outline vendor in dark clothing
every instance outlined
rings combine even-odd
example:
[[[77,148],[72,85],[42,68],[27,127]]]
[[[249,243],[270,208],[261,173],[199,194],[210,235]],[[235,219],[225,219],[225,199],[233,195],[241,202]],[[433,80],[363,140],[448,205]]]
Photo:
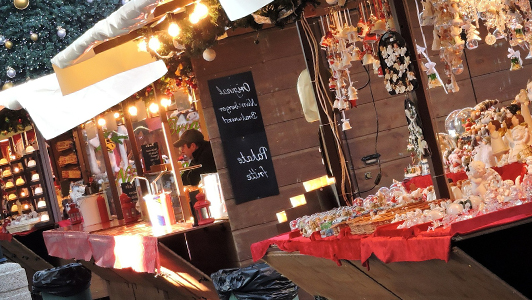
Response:
[[[209,141],[205,141],[203,134],[199,131],[194,129],[190,129],[183,132],[179,140],[173,144],[174,146],[180,149],[181,153],[189,159],[191,159],[190,166],[201,165],[201,167],[196,169],[185,171],[181,176],[184,185],[198,185],[201,179],[200,174],[213,173],[217,172],[215,163],[210,143]]]

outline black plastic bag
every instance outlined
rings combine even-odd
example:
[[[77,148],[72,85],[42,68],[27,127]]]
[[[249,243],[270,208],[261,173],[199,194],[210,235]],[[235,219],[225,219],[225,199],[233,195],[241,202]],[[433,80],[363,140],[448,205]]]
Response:
[[[212,274],[211,278],[221,300],[228,300],[232,293],[237,299],[256,300],[293,300],[298,294],[298,287],[293,283],[265,263],[261,263],[238,269],[222,269]]]
[[[72,263],[70,264],[36,272],[33,277],[33,292],[36,293],[44,292],[48,294],[57,296],[68,297],[75,295],[85,290],[90,287],[91,277],[91,271],[79,263]]]

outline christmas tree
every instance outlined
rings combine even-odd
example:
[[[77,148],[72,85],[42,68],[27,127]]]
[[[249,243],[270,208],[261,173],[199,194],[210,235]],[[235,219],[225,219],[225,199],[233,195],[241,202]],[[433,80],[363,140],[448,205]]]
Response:
[[[0,86],[8,82],[19,83],[53,73],[52,65],[50,59],[65,48],[86,31],[99,21],[105,18],[120,7],[125,0],[14,0],[14,2],[4,0],[4,5],[0,6],[0,67]]]

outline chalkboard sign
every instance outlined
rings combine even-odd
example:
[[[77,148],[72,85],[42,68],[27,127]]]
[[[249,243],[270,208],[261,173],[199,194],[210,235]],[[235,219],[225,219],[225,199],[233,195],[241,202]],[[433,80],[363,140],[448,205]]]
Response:
[[[222,142],[223,149],[236,203],[238,204],[248,201],[280,194],[262,118],[251,71],[221,78],[213,79],[208,81],[209,88]]]
[[[144,160],[145,170],[148,171],[150,170],[151,166],[161,164],[161,158],[159,150],[158,142],[154,142],[156,143],[142,145],[141,147],[143,159]]]
[[[222,142],[229,174],[233,188],[233,193],[237,204],[248,201],[280,194],[279,192],[272,160],[265,132],[260,132],[236,138]]]
[[[130,197],[132,201],[137,201],[138,199],[138,195],[135,183],[124,182],[126,183],[121,183],[121,186],[122,192]]]
[[[208,81],[209,89],[221,137],[223,138],[228,137],[245,136],[245,135],[264,131],[264,126],[251,71],[221,78],[213,79]]]

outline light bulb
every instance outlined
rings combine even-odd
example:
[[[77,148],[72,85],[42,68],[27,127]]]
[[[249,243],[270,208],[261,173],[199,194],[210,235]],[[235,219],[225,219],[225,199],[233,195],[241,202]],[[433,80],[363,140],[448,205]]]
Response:
[[[205,18],[208,14],[208,10],[207,6],[206,6],[200,2],[197,2],[193,13],[196,14],[197,14],[198,18],[201,19]]]
[[[165,107],[165,108],[169,106],[171,104],[171,100],[167,98],[162,98],[161,101],[161,106]]]
[[[151,50],[156,51],[161,47],[161,44],[159,40],[156,36],[154,36],[150,38],[148,45]]]
[[[138,50],[140,51],[147,52],[147,44],[145,40],[143,39],[138,43],[137,47],[138,45]]]
[[[176,23],[172,22],[169,26],[168,30],[168,34],[173,38],[177,37],[178,36],[180,32],[180,28]]]
[[[28,210],[29,209],[29,205],[28,204],[24,204],[24,207],[23,205],[24,210]]]
[[[137,114],[137,108],[134,106],[130,106],[128,110],[129,114],[132,116],[136,116]]]
[[[104,126],[106,123],[105,119],[101,118],[99,119],[98,120],[98,125],[100,126]]]
[[[114,118],[117,119],[120,117],[120,114],[117,112],[114,113]]]
[[[26,196],[25,192],[21,192],[21,197],[25,197]],[[25,208],[27,205],[26,203]]]
[[[157,113],[159,110],[159,106],[155,103],[151,103],[149,107],[150,112],[155,113]]]
[[[189,93],[188,97],[189,103],[192,104],[193,103],[193,99],[191,95]]]
[[[199,22],[200,18],[198,14],[194,12],[190,14],[189,19],[189,21],[193,24],[197,24]]]

